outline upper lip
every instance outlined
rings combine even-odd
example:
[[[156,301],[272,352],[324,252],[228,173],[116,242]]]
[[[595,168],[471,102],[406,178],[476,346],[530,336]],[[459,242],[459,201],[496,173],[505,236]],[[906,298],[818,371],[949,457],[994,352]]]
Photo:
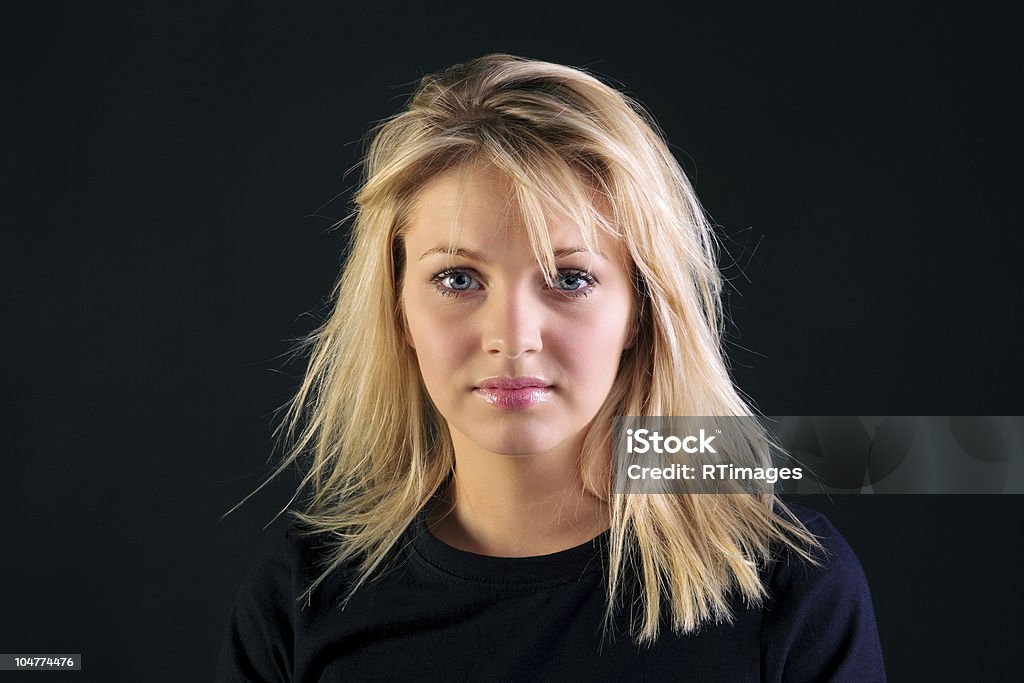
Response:
[[[546,388],[551,386],[550,382],[541,378],[535,377],[506,377],[493,377],[487,378],[478,383],[478,388],[511,390],[527,388]]]

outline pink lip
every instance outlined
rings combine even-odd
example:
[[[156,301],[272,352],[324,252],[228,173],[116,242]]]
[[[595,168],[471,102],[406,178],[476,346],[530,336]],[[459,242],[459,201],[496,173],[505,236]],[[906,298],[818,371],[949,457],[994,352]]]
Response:
[[[487,403],[498,408],[506,410],[521,410],[537,404],[547,400],[553,388],[547,381],[534,377],[492,377],[483,381],[473,390]]]

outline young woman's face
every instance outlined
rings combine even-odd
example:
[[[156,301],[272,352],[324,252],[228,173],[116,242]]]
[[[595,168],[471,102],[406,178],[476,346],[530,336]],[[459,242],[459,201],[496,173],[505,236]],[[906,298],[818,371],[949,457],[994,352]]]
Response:
[[[488,451],[508,455],[542,454],[581,436],[605,400],[615,379],[621,354],[630,342],[633,298],[628,260],[619,241],[602,234],[597,246],[599,255],[586,252],[579,231],[568,219],[548,216],[548,228],[559,274],[550,288],[546,283],[510,194],[512,189],[507,180],[493,170],[475,170],[465,175],[456,170],[436,177],[420,191],[404,241],[407,262],[401,289],[409,345],[414,348],[427,392],[449,425],[456,443],[468,441]],[[457,218],[459,231],[451,230]]]

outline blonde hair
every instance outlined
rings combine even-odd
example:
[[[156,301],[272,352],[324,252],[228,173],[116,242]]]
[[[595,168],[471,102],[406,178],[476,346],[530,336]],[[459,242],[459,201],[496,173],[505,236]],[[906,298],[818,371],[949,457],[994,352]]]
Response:
[[[414,352],[405,344],[399,295],[404,265],[402,235],[419,188],[443,171],[477,163],[491,164],[510,178],[539,264],[555,271],[543,213],[552,208],[575,219],[589,247],[600,229],[621,239],[632,259],[638,300],[635,344],[623,353],[617,379],[587,434],[579,460],[584,486],[608,504],[611,520],[605,628],[610,624],[627,585],[638,586],[642,613],[633,630],[638,644],[655,641],[665,600],[672,630],[690,634],[709,621],[731,620],[729,596],[735,590],[748,604],[760,604],[766,592],[758,570],[769,562],[773,546],[781,542],[805,556],[814,539],[771,495],[716,495],[612,494],[608,461],[612,416],[745,416],[753,414],[733,385],[722,350],[722,313],[715,236],[692,188],[652,118],[635,101],[580,69],[494,53],[424,77],[407,107],[375,128],[356,201],[348,261],[332,295],[335,305],[329,319],[299,344],[311,350],[307,373],[276,432],[292,445],[271,479],[306,453],[311,457],[299,491],[309,485],[312,494],[303,512],[291,512],[309,531],[328,539],[329,554],[305,596],[309,597],[330,572],[350,563],[357,569],[347,600],[382,564],[409,524],[454,472],[455,457],[446,422],[432,404],[422,382]]]

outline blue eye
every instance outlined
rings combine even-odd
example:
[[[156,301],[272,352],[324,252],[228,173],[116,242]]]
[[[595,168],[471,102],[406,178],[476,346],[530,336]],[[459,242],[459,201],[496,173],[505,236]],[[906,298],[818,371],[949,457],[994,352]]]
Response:
[[[448,276],[443,279],[448,280],[448,286],[454,290],[461,291],[469,289],[472,283],[472,279],[469,275],[459,272]]]
[[[562,288],[570,291],[579,289],[589,284],[582,278],[580,273],[572,272],[559,276],[559,282],[564,286]]]
[[[587,296],[591,293],[596,280],[590,273],[580,270],[561,271],[555,280],[556,288],[565,294],[576,297]]]
[[[431,280],[439,294],[450,297],[456,297],[465,292],[483,289],[483,285],[474,276],[471,271],[459,269],[449,269],[434,275]],[[589,296],[592,292],[597,281],[593,275],[586,271],[576,269],[560,270],[555,278],[552,289],[566,296],[577,298]]]
[[[437,287],[438,292],[446,296],[458,296],[460,293],[475,289],[480,289],[480,283],[475,280],[472,275],[463,270],[450,269],[437,274],[431,279]]]

